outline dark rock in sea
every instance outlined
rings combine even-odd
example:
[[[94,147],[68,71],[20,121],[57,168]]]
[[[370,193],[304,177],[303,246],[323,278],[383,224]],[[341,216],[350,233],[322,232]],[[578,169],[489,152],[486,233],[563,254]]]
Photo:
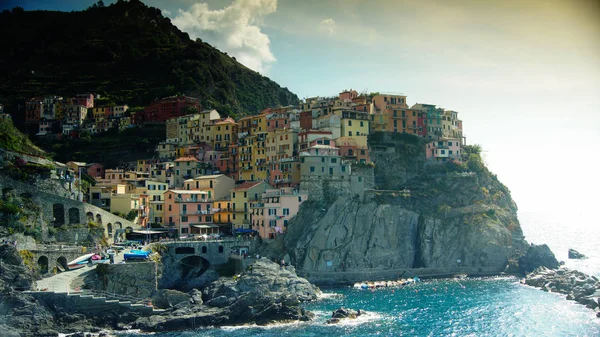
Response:
[[[575,270],[571,270],[562,268],[558,270],[553,270],[543,267],[539,267],[526,276],[525,284],[540,288],[543,290],[565,294],[567,300],[573,300],[591,309],[597,309],[600,305],[600,283],[597,278]]]
[[[532,245],[528,249],[526,253],[518,260],[518,269],[521,274],[526,274],[530,272],[539,267],[544,267],[552,269],[556,269],[560,266],[555,256],[550,249],[546,244],[540,245]]]
[[[201,300],[197,290],[193,290],[188,296],[189,305],[176,305],[162,314],[139,318],[132,327],[146,331],[169,331],[195,329],[201,326],[218,326],[228,324],[240,324],[247,323],[266,324],[285,321],[306,321],[312,319],[313,314],[301,308],[301,302],[315,300],[320,292],[318,288],[312,285],[306,280],[297,276],[293,267],[283,267],[266,259],[260,259],[249,266],[245,272],[233,278],[227,277],[221,277],[203,290]]]
[[[573,249],[569,249],[568,254],[568,258],[571,259],[585,259],[588,257],[584,255]]]
[[[365,313],[365,312],[360,310],[356,311],[355,311],[351,309],[343,308],[339,308],[333,312],[332,317],[326,321],[326,324],[334,324],[338,323],[343,319],[355,319],[359,316]]]

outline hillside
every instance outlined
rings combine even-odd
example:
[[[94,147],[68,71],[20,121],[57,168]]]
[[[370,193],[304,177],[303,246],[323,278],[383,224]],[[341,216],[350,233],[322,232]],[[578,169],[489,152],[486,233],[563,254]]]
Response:
[[[226,54],[199,40],[192,41],[187,34],[180,31],[156,8],[146,6],[138,0],[121,1],[109,6],[76,12],[38,11],[25,11],[21,9],[1,12],[0,17],[0,33],[3,37],[3,51],[0,55],[0,99],[11,113],[29,97],[44,94],[57,94],[67,96],[85,92],[93,92],[108,95],[115,103],[126,103],[132,106],[143,106],[155,99],[179,93],[199,97],[204,108],[217,108],[221,113],[241,115],[256,113],[267,107],[297,103],[298,97],[287,89],[254,71],[247,68]]]

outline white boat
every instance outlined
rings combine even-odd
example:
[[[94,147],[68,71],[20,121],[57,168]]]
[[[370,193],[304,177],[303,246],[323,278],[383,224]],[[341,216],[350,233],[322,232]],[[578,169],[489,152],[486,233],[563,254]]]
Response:
[[[81,262],[89,260],[94,254],[92,253],[88,254],[86,254],[79,257],[74,260],[67,263],[67,265],[73,265],[78,264]]]

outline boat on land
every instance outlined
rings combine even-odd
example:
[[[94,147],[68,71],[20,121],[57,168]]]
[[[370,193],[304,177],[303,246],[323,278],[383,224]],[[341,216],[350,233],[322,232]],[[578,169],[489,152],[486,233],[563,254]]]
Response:
[[[70,270],[78,269],[84,266],[88,261],[88,260],[95,254],[91,253],[90,254],[86,254],[79,257],[67,263],[67,269]]]
[[[146,260],[150,257],[148,256],[152,253],[150,251],[138,250],[133,250],[133,249],[128,252],[124,253],[124,259],[125,261],[136,260]]]

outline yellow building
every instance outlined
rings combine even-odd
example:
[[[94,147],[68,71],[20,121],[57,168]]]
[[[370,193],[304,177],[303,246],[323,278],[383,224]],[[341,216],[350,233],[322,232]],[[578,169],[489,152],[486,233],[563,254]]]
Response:
[[[367,147],[367,139],[369,132],[369,117],[368,113],[351,110],[343,110],[339,111],[341,119],[341,137],[351,137],[355,139],[358,147]]]
[[[92,117],[96,120],[105,119],[108,114],[107,110],[110,108],[106,107],[95,107],[93,108],[92,109]]]
[[[263,181],[251,181],[249,182],[245,182],[237,186],[231,190],[232,222],[233,230],[242,228],[247,229],[251,229],[250,220],[250,202],[258,200],[267,188],[271,188],[268,184]]]
[[[254,137],[250,136],[247,136],[242,138],[238,139],[238,164],[239,180],[252,180],[253,176],[253,147]]]
[[[118,184],[116,187],[110,198],[110,212],[113,213],[117,212],[125,215],[132,210],[137,210],[139,206],[140,195],[135,192],[135,187],[130,184]]]
[[[146,180],[142,182],[143,186],[136,187],[135,193],[141,196],[146,194],[147,198],[140,198],[139,206],[145,207],[147,210],[146,216],[148,217],[148,222],[162,224],[164,219],[164,194],[168,189],[168,183]]]
[[[235,187],[235,180],[223,174],[219,174],[215,175],[208,175],[200,176],[184,181],[184,188],[187,190],[200,190],[208,192],[207,196],[210,201],[223,199],[229,197],[231,189]]]
[[[213,135],[213,139],[212,146],[215,151],[228,151],[230,144],[236,140],[237,130],[237,125],[233,119],[229,117],[221,120],[214,121],[214,123],[212,126]]]
[[[233,216],[231,198],[227,196],[227,198],[216,201],[213,202],[213,208],[214,212],[213,221],[216,224],[224,225],[231,224]]]

